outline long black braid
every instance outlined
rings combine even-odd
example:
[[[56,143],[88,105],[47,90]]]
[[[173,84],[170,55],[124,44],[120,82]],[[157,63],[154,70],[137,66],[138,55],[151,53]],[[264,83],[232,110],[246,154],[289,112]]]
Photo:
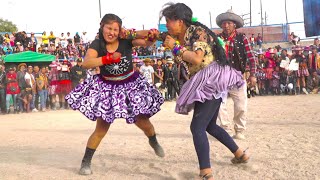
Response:
[[[197,21],[198,22],[194,22],[188,21],[190,22],[186,23],[187,25],[189,24],[202,27],[206,32],[208,35],[212,37],[214,41],[214,45],[212,47],[212,53],[214,54],[217,63],[223,66],[229,64],[227,60],[226,54],[224,49],[220,44],[218,38],[218,36],[211,30],[208,27],[201,23]],[[185,22],[187,22],[186,19]]]

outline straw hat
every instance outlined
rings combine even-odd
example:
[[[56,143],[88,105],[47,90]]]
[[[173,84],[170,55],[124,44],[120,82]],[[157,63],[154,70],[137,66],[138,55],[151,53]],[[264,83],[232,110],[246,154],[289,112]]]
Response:
[[[226,21],[231,21],[235,23],[236,25],[236,29],[243,27],[244,23],[244,21],[240,16],[236,14],[230,9],[228,10],[226,10],[228,11],[217,16],[216,21],[217,25],[220,27],[221,27],[223,22]]]
[[[174,64],[174,62],[172,58],[167,58],[166,61],[167,59],[167,63]]]
[[[24,66],[25,66],[26,69],[27,67],[26,63],[20,63],[17,68],[19,71],[21,67]]]
[[[151,59],[150,58],[146,58],[142,61],[145,63],[151,63]]]

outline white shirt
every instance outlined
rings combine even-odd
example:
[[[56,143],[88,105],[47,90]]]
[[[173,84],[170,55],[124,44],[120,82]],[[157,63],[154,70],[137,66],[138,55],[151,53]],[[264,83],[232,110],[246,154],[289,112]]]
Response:
[[[24,77],[25,81],[28,82],[29,82],[30,86],[33,87],[32,80],[32,78],[35,83],[35,80],[33,74],[30,74],[27,72]]]
[[[62,36],[60,36],[59,39],[61,43],[65,43],[66,41],[66,36],[64,35]]]
[[[88,44],[88,39],[86,35],[82,35],[81,38],[82,43],[86,44],[87,42]]]
[[[152,79],[152,75],[154,72],[154,70],[152,66],[147,66],[143,65],[140,67],[140,71],[145,78],[147,79],[148,83],[152,84],[153,83]]]

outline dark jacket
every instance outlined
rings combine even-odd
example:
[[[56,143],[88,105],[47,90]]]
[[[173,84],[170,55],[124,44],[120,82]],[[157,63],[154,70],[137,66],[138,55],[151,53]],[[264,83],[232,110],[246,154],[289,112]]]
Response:
[[[87,73],[86,75],[86,70],[81,66],[75,65],[77,66],[72,67],[70,71],[71,78],[72,82],[78,84],[81,78],[82,79],[86,79]]]

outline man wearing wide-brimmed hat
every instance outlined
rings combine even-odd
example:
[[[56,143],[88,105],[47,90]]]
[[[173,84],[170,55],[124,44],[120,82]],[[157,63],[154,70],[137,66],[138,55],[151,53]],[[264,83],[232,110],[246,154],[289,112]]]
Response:
[[[256,71],[256,58],[252,50],[247,37],[243,34],[237,32],[236,29],[243,27],[244,23],[243,19],[239,15],[235,14],[232,10],[228,10],[228,11],[217,16],[216,21],[217,25],[222,28],[223,32],[219,35],[225,43],[225,49],[227,58],[230,65],[241,73],[244,74],[245,70],[248,60],[249,62],[250,72],[250,76],[249,80],[252,85],[256,83],[255,75]],[[234,128],[236,133],[234,137],[238,139],[245,139],[245,136],[243,134],[246,128],[247,97],[246,90],[245,86],[240,89],[229,90],[229,93],[232,98],[234,102],[234,117],[233,119],[235,124]],[[230,124],[225,103],[222,103],[221,105],[218,119],[220,120],[221,124],[224,128],[230,128]]]

